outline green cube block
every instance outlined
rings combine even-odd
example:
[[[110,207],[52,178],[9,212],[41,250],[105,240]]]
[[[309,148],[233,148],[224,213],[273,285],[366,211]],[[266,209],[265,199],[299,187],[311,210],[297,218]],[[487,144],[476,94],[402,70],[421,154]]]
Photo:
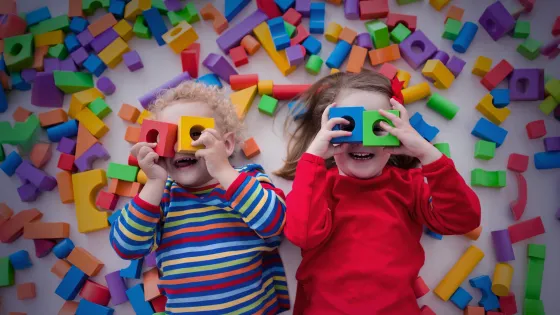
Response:
[[[323,64],[323,61],[319,56],[315,55],[311,55],[308,60],[305,67],[308,73],[313,74],[315,75],[319,73]]]
[[[49,47],[48,52],[48,56],[54,58],[61,60],[65,59],[68,55],[68,51],[65,45],[63,44],[59,44],[54,46]]]
[[[529,60],[533,60],[537,58],[540,54],[540,48],[543,44],[541,42],[531,38],[527,38],[523,43],[518,46],[517,51],[527,59]]]
[[[110,0],[82,0],[82,9],[84,13],[85,14],[89,16],[89,15],[93,15],[97,9],[104,8],[109,8],[110,4]]]
[[[437,93],[433,93],[430,97],[427,103],[427,106],[449,120],[453,119],[459,110],[459,107],[449,100]]]
[[[259,111],[272,117],[274,114],[277,108],[278,104],[278,100],[272,97],[265,94],[266,95],[262,95],[261,99],[258,106]]]
[[[548,94],[554,98],[557,103],[560,103],[560,80],[554,79],[549,80],[545,85],[545,90]]]
[[[32,66],[34,57],[33,50],[34,45],[33,42],[33,35],[29,34],[15,36],[4,39],[4,59],[7,69],[11,72],[16,72]]]
[[[94,84],[92,74],[88,73],[77,72],[61,71],[53,71],[55,81],[55,85],[66,94],[71,94],[86,90],[94,87]]]
[[[516,38],[527,38],[530,34],[530,27],[531,29],[530,21],[525,21],[517,20],[514,30],[513,37]]]
[[[2,287],[13,286],[15,277],[13,266],[11,264],[9,260],[9,257],[4,257],[0,258],[0,287]]]
[[[475,158],[483,160],[489,160],[493,158],[495,154],[496,147],[496,143],[483,140],[480,140],[476,142],[475,147],[475,155],[474,153]]]
[[[449,18],[445,24],[444,29],[444,33],[443,31],[442,37],[450,40],[455,40],[457,37],[462,27],[462,22],[451,18]]]
[[[137,37],[146,39],[150,39],[152,36],[150,31],[145,22],[144,16],[140,15],[136,18],[136,20],[133,27],[133,32]]]
[[[387,47],[390,45],[390,38],[388,28],[386,24],[381,21],[376,20],[370,21],[365,23],[366,29],[371,36],[374,43],[376,49]]]
[[[451,158],[450,145],[447,143],[436,143],[435,142],[434,147],[449,158]]]
[[[169,12],[163,0],[152,0],[151,3],[153,8],[159,9],[158,10],[161,15],[166,14]]]
[[[363,146],[380,146],[391,147],[400,146],[400,142],[398,138],[390,134],[378,135],[376,133],[377,131],[376,126],[379,122],[383,121],[387,123],[392,126],[394,126],[391,121],[380,114],[377,110],[374,111],[363,111]],[[397,110],[388,110],[388,112],[392,113],[400,118],[400,112]],[[387,133],[384,130],[383,133]]]
[[[3,147],[0,143],[0,162],[3,162],[5,159],[5,152]]]
[[[107,178],[113,178],[125,181],[131,182],[135,182],[136,180],[139,169],[138,167],[110,162],[108,166],[107,173]]]
[[[548,115],[553,112],[558,105],[558,102],[550,95],[547,97],[540,103],[539,108],[545,115]]]
[[[289,37],[291,38],[296,29],[297,28],[289,23],[285,22],[284,21],[285,29]]]
[[[196,22],[200,21],[200,17],[196,8],[193,2],[189,2],[186,6],[184,10],[186,10],[188,18],[187,17],[187,22],[190,24],[196,23]]]
[[[542,300],[538,299],[539,300],[525,298],[524,300],[523,307],[523,315],[545,315],[544,306]]]
[[[98,98],[88,105],[88,107],[98,118],[102,119],[112,112],[112,110],[103,98]]]
[[[546,245],[542,244],[528,244],[527,249],[527,255],[528,257],[532,257],[544,260],[545,258],[546,260]]]
[[[471,170],[471,186],[476,186],[497,188],[506,187],[507,184],[506,179],[506,171],[487,171],[479,168]]]
[[[406,26],[401,23],[400,23],[391,31],[390,35],[390,39],[395,43],[399,44],[403,41],[412,33]]]
[[[37,35],[58,30],[62,30],[67,33],[69,29],[69,20],[67,15],[61,15],[56,17],[43,21],[35,25],[30,27],[29,30],[33,35]]]

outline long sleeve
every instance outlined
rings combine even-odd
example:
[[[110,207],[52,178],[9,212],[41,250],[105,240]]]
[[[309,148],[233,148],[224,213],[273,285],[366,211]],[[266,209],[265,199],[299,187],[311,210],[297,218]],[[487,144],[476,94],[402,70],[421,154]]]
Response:
[[[415,205],[412,210],[412,216],[420,223],[425,225],[431,230],[438,233],[446,235],[464,234],[474,229],[480,225],[481,215],[481,209],[479,199],[472,189],[467,185],[462,177],[457,171],[452,160],[443,155],[440,159],[430,164],[423,166],[422,171],[416,181],[417,185],[415,188]],[[421,176],[426,178],[427,182]]]
[[[313,155],[305,153],[301,158],[297,165],[295,178],[292,189],[287,198],[287,221],[285,229],[285,235],[292,243],[304,250],[313,248],[319,245],[326,239],[330,232],[332,224],[332,217],[325,194],[327,187],[327,182],[326,178],[327,170],[323,159]]]

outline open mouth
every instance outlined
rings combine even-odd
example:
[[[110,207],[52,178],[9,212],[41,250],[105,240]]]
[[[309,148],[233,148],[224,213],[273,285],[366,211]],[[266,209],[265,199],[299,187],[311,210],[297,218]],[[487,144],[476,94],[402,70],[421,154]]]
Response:
[[[173,163],[175,167],[179,169],[189,167],[197,163],[198,160],[196,158],[190,157],[185,157],[174,161]]]
[[[359,161],[366,160],[371,160],[376,155],[372,153],[348,153],[349,157],[355,160],[361,160]]]

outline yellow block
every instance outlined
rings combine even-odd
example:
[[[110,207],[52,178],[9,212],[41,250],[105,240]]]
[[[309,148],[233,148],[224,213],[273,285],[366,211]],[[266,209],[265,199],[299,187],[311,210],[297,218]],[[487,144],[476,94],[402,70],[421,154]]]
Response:
[[[330,72],[330,74],[334,74],[340,72],[340,70],[336,68],[332,68]]]
[[[269,56],[284,76],[288,75],[296,69],[296,66],[290,66],[286,56],[285,50],[277,51],[273,42],[271,34],[267,23],[264,22],[259,25],[253,29],[253,31],[257,39],[265,50]]]
[[[409,84],[411,78],[411,74],[408,72],[404,70],[399,69],[397,72],[396,76],[399,81],[403,82],[403,89],[407,88]]]
[[[449,0],[430,0],[430,5],[436,9],[438,11],[440,11],[443,7],[449,3]]]
[[[151,0],[132,0],[126,5],[124,14],[124,18],[131,21],[134,21],[138,15],[142,14],[143,11],[151,8]]]
[[[505,121],[511,112],[507,107],[501,108],[497,108],[494,106],[492,101],[493,99],[492,95],[488,93],[481,100],[477,105],[476,109],[492,122],[497,125],[499,125]]]
[[[107,182],[105,171],[101,169],[88,171],[74,174],[72,176],[76,213],[76,217],[78,225],[78,231],[81,233],[89,233],[110,227],[107,220],[109,216],[108,212],[99,211],[95,205],[95,200],[97,193],[102,187],[106,186]]]
[[[273,89],[273,85],[274,85],[272,80],[259,80],[258,83],[258,93],[261,95],[272,95]]]
[[[484,56],[479,56],[476,60],[472,70],[472,73],[481,77],[485,76],[490,70],[492,66],[492,59],[488,58]]]
[[[498,296],[508,296],[509,294],[511,281],[513,276],[514,270],[512,266],[506,263],[497,263],[495,269],[493,276],[492,285],[492,292]]]
[[[343,4],[342,3],[342,0],[326,0],[326,2],[328,2],[332,4],[339,5]]]
[[[114,30],[123,40],[128,41],[132,38],[134,34],[132,26],[125,20],[123,19],[118,22],[113,28]]]
[[[185,21],[181,21],[180,23],[171,29],[161,37],[176,54],[180,54],[183,50],[187,48],[194,42],[198,39],[198,35],[193,27]]]
[[[404,101],[404,105],[412,103],[427,97],[431,95],[430,85],[426,82],[422,82],[422,83],[408,87],[408,88],[402,90],[403,97]]]
[[[204,149],[204,146],[192,146],[193,138],[191,135],[194,132],[200,132],[208,128],[215,128],[215,123],[213,118],[205,117],[181,116],[178,127],[178,141],[177,139],[178,147],[177,152],[182,153],[193,153],[200,149]]]
[[[152,114],[152,113],[145,109],[144,109],[139,116],[137,120],[137,123],[141,125],[142,125],[144,119],[145,119],[149,118]]]
[[[76,115],[76,119],[94,136],[99,139],[109,131],[109,128],[104,124],[102,120],[97,117],[89,108],[85,108]]]
[[[338,42],[338,38],[343,29],[341,25],[335,22],[330,22],[328,25],[324,35],[327,40],[331,42],[336,43]]]
[[[249,87],[231,94],[230,93],[230,98],[231,102],[235,105],[237,114],[240,119],[243,119],[248,111],[257,93],[257,85]]]
[[[136,181],[140,183],[141,184],[145,185],[148,179],[147,180],[147,175],[145,173],[142,169],[140,169],[137,175]]]
[[[447,67],[439,60],[434,59],[432,60],[428,60],[425,65],[422,71],[423,75],[434,80],[434,86],[440,89],[448,89],[454,81],[455,77]]]
[[[87,90],[82,91],[72,94],[68,114],[72,118],[76,118],[76,116],[79,112],[96,99],[100,97],[104,99],[105,97],[103,93],[96,88],[92,88]]]
[[[130,49],[127,43],[121,38],[117,38],[116,40],[112,42],[112,43],[99,53],[98,57],[110,68],[114,68],[123,60],[122,55],[131,50]]]
[[[62,30],[56,30],[58,31],[54,31],[41,34],[37,35],[34,36],[35,47],[48,46],[56,45],[59,44],[64,43],[64,34]]]
[[[448,301],[451,296],[474,269],[484,256],[484,254],[480,249],[473,245],[471,245],[440,282],[433,292],[444,301]]]

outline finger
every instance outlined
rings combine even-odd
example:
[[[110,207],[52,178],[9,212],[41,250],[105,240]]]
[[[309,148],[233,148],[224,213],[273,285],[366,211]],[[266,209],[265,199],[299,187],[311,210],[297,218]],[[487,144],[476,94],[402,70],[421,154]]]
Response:
[[[402,120],[408,121],[409,115],[408,117],[408,113],[405,107],[395,99],[391,98],[390,101],[391,104],[393,109],[397,110],[400,112],[400,116]]]
[[[138,142],[131,148],[130,152],[133,156],[137,157],[139,150],[144,147],[148,147],[153,148],[157,146],[157,143]]]
[[[211,134],[203,132],[199,138],[199,139],[193,141],[192,144],[194,146],[198,146],[205,145],[203,146],[208,147],[210,146],[214,143],[215,139]]]
[[[352,132],[340,130],[336,130],[334,131],[330,131],[328,134],[330,139],[342,137],[349,136],[353,135],[352,134]]]
[[[202,133],[206,133],[206,132],[210,134],[217,140],[222,140],[222,135],[216,130],[212,128],[208,128],[203,130]]]
[[[144,159],[146,161],[151,161],[155,164],[158,164],[159,159],[159,155],[156,153],[152,151],[147,154]]]
[[[403,126],[403,122],[401,118],[392,113],[382,109],[381,110],[380,108],[379,113],[386,118],[388,118],[392,122],[394,126],[398,127],[402,127]]]
[[[396,137],[398,137],[399,131],[399,129],[393,127],[388,124],[389,123],[384,122],[380,122],[380,126],[386,131],[390,133],[392,135]]]
[[[321,125],[324,126],[326,125],[329,119],[328,117],[329,117],[330,108],[334,107],[337,104],[333,103],[328,106],[327,106],[323,112],[321,121]]]
[[[332,118],[329,120],[327,122],[324,126],[324,128],[330,131],[331,130],[337,125],[346,125],[350,123],[349,121],[341,117],[334,117],[336,118]]]
[[[150,152],[154,152],[155,153],[150,147],[144,146],[145,147],[141,147],[139,151],[137,156],[137,160],[144,160],[145,158]]]

